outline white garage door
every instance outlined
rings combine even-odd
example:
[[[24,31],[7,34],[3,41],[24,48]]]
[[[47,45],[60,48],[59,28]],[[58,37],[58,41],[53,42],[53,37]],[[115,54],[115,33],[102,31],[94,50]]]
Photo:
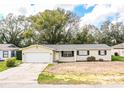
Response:
[[[34,53],[25,53],[25,62],[36,62],[49,63],[51,62],[52,58],[50,54],[51,53],[36,53],[32,52]]]

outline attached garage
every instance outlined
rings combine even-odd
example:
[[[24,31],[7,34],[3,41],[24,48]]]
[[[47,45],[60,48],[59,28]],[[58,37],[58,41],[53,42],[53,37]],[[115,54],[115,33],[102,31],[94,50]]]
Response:
[[[22,57],[23,55],[22,60],[23,62],[27,62],[28,64],[28,62],[37,63],[52,63],[53,61],[53,50],[49,48],[45,47],[41,45],[33,45],[31,46],[30,46],[26,48],[25,47],[22,51]]]

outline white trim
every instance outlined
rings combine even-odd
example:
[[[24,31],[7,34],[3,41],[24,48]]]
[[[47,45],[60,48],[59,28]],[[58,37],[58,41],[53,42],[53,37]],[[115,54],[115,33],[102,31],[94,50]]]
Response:
[[[55,50],[46,46],[40,45],[32,45],[21,49],[22,51],[33,47],[39,48],[39,47],[48,49],[53,50]]]

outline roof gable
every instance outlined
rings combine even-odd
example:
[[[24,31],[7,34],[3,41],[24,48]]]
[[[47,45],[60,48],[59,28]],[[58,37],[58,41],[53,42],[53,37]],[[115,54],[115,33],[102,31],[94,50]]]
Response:
[[[120,43],[122,44],[114,45],[112,48],[124,49],[124,43]]]
[[[0,50],[15,50],[20,49],[18,47],[13,44],[0,44]]]
[[[53,49],[42,45],[33,45],[29,46],[21,49],[24,50],[29,49],[34,47],[39,48],[45,48],[50,50],[54,50]]]

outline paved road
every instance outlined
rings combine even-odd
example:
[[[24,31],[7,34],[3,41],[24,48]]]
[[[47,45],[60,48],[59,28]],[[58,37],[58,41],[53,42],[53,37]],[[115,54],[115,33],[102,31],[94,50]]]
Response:
[[[0,72],[0,87],[5,86],[6,88],[6,86],[10,87],[7,85],[14,84],[25,84],[23,83],[27,84],[31,84],[29,83],[33,84],[37,84],[37,78],[39,74],[40,72],[41,74],[41,72],[47,65],[48,64],[44,64],[38,63],[37,64],[31,63],[24,63],[20,65],[20,66],[12,68],[2,72]]]
[[[36,83],[0,83],[0,88],[124,88],[124,85],[51,85],[43,84],[45,85],[40,85]]]

